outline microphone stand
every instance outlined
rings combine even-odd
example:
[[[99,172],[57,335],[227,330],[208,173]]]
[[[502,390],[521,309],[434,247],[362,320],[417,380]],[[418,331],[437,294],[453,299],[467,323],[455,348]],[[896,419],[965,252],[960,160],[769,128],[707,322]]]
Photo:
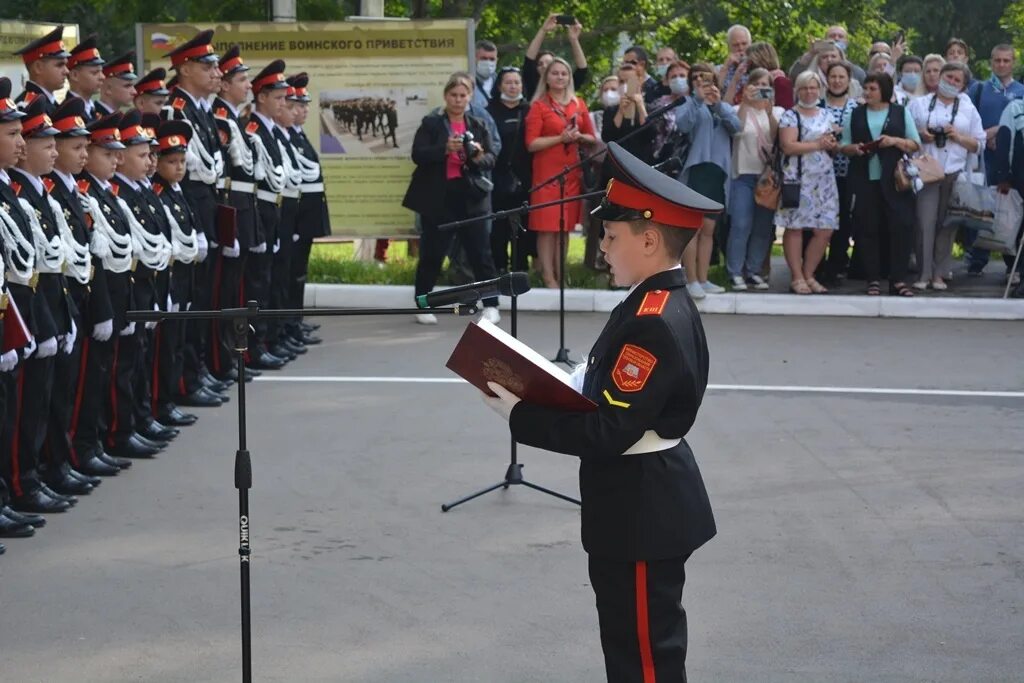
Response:
[[[132,321],[191,320],[228,320],[232,324],[230,345],[234,353],[237,372],[236,384],[238,388],[238,447],[235,454],[234,469],[234,486],[238,490],[239,504],[238,527],[239,531],[240,593],[242,667],[242,682],[252,682],[250,588],[251,532],[248,493],[252,485],[252,470],[250,453],[247,447],[246,400],[244,355],[248,347],[248,336],[251,322],[263,319],[285,319],[299,316],[318,317],[394,315],[428,313],[446,313],[461,316],[473,315],[478,311],[475,304],[454,306],[449,308],[383,309],[285,309],[261,310],[256,301],[249,301],[245,308],[172,312],[158,311],[128,311],[127,318]]]

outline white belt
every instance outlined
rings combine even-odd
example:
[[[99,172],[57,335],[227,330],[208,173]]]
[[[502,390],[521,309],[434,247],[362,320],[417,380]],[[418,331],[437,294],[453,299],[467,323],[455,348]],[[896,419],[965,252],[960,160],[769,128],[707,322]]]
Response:
[[[324,192],[324,183],[320,182],[321,183],[317,183],[305,184],[301,185],[299,189],[303,194],[316,193],[320,193]]]
[[[217,180],[216,184],[216,188],[219,189],[224,189],[225,185],[225,178],[222,177]]]
[[[278,200],[278,195],[272,192],[260,189],[256,193],[257,198],[268,202],[276,204]]]
[[[23,277],[12,271],[7,271],[6,276],[6,281],[28,287],[32,287],[32,276],[28,277]]]
[[[281,195],[286,198],[299,198],[299,188],[286,188],[281,191]]]
[[[653,430],[647,430],[641,438],[622,454],[625,455],[632,455],[657,452],[670,449],[680,444],[682,440],[678,438],[674,439],[666,439],[662,438]]]
[[[37,272],[43,274],[59,274],[63,273],[63,264],[59,267],[55,269],[49,267],[42,264],[37,264]]]
[[[251,182],[231,180],[228,186],[227,186],[230,191],[235,191],[248,194],[252,194],[256,188],[255,183]]]
[[[194,182],[211,186],[223,187],[219,183],[224,179],[219,179],[213,182],[206,182],[201,179],[194,176],[190,174],[187,178],[190,182]]]

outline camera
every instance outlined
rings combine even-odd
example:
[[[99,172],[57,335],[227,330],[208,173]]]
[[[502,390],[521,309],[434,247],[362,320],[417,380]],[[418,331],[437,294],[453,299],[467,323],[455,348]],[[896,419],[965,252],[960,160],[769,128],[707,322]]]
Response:
[[[564,26],[571,26],[575,25],[576,21],[574,15],[569,15],[564,14],[556,16],[556,24]]]
[[[774,88],[758,88],[757,92],[756,99],[761,100],[772,100],[774,97]]]
[[[946,146],[948,139],[948,135],[943,128],[936,128],[930,127],[927,129],[930,134],[934,136],[934,143],[937,149],[941,149]]]

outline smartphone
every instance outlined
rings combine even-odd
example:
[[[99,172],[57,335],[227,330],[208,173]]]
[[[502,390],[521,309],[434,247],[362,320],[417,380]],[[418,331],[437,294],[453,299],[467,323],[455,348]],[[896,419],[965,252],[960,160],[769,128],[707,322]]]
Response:
[[[905,37],[905,31],[901,29],[896,34],[893,38],[891,45],[894,46],[903,42]]]
[[[556,24],[566,26],[572,26],[576,24],[576,20],[574,15],[561,14],[556,16]]]
[[[772,100],[774,96],[774,90],[771,88],[759,88],[755,99],[762,100]]]

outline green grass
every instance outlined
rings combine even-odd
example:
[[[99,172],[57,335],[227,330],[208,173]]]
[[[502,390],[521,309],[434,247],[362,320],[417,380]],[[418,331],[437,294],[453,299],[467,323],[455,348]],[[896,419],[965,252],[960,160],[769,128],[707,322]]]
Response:
[[[372,261],[359,261],[354,258],[354,244],[350,242],[315,243],[310,256],[308,282],[331,284],[343,283],[352,284],[413,285],[417,259],[408,257],[406,241],[391,241],[387,253],[387,262],[382,264]],[[585,239],[573,236],[568,243],[566,274],[566,286],[570,288],[593,289],[609,289],[609,275],[583,265]],[[723,266],[712,266],[709,279],[718,284],[724,284],[727,278]],[[543,284],[538,272],[530,272],[533,287],[539,287]],[[450,285],[445,272],[439,285]]]

